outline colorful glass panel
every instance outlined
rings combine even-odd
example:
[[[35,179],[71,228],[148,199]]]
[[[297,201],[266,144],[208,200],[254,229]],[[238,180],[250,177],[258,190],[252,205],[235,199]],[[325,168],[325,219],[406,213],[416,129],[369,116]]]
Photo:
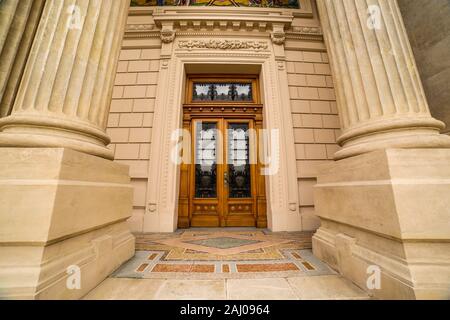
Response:
[[[131,5],[134,6],[223,6],[246,7],[273,7],[299,9],[299,0],[131,0]]]

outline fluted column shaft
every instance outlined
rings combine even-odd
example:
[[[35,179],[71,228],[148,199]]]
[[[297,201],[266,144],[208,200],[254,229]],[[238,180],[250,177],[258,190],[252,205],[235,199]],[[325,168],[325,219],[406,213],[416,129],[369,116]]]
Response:
[[[0,146],[36,147],[65,147],[102,157],[112,159],[113,155],[105,146],[110,143],[105,131],[114,78],[128,11],[130,0],[47,0],[14,105],[11,116],[0,120]]]
[[[439,134],[440,130],[444,128],[444,124],[431,116],[414,58],[396,0],[317,0],[318,7],[334,77],[338,108],[343,132],[338,141],[344,148],[335,154],[335,159],[341,159],[384,148],[415,148],[450,147],[450,138]]]
[[[20,81],[39,20],[41,15],[45,0],[2,0],[0,4],[0,62],[0,118],[9,114],[11,110]]]

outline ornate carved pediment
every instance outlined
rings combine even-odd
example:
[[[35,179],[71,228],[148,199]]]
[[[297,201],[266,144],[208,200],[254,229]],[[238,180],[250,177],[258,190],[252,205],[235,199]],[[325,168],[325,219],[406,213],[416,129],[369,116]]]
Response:
[[[235,40],[197,40],[179,41],[178,48],[191,50],[194,49],[217,49],[228,50],[249,49],[259,51],[268,49],[268,43],[264,41],[257,41]]]

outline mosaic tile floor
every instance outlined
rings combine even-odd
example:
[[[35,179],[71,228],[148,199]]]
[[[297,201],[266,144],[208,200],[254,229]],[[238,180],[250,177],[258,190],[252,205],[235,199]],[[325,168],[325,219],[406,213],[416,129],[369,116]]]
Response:
[[[335,274],[330,268],[313,256],[311,249],[311,233],[273,233],[265,230],[253,229],[190,229],[186,231],[180,231],[170,234],[142,234],[136,236],[136,256],[113,274],[114,278],[211,279],[258,278],[326,275]]]

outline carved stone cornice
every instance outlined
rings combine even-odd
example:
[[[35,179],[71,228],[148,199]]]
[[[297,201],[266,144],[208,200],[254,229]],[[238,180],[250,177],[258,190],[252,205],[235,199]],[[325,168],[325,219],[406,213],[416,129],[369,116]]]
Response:
[[[153,24],[131,24],[126,26],[125,34],[125,38],[129,39],[154,38],[161,37],[161,31]],[[323,36],[321,28],[317,27],[294,27],[285,31],[284,34],[285,39],[319,41],[323,41]],[[220,32],[220,35],[232,36],[236,34],[235,31],[227,30],[229,31],[217,30],[204,30],[200,31],[194,30],[181,31],[177,28],[176,35],[178,37],[216,37]],[[268,36],[266,30],[261,30],[258,33],[241,31],[243,36],[249,36],[265,38]],[[274,34],[271,38],[274,43],[279,44],[274,41],[278,41],[282,44],[283,40],[281,34],[279,36]]]
[[[286,32],[286,39],[300,40],[315,41],[323,41],[323,33],[321,28],[319,27],[299,26],[295,26],[297,27],[293,27],[287,31]]]
[[[204,31],[217,31],[219,30],[224,31],[228,30],[239,31],[258,31],[263,32],[267,30],[271,30],[274,24],[281,25],[289,27],[294,19],[293,13],[285,10],[273,9],[260,10],[248,8],[224,8],[204,7],[200,8],[194,7],[184,7],[168,8],[161,7],[154,10],[152,17],[157,27],[159,27],[170,22],[177,31],[185,31],[189,30]]]
[[[130,24],[126,26],[125,30],[124,39],[128,39],[153,38],[160,37],[160,30],[156,28],[154,24]]]
[[[244,49],[251,50],[260,51],[268,49],[268,43],[265,41],[257,41],[235,40],[223,40],[225,39],[217,40],[195,40],[179,41],[178,46],[181,49],[193,50],[194,49],[210,49],[233,50],[240,50],[238,49],[246,50]]]
[[[175,37],[195,36],[216,38],[218,34],[232,36],[239,30],[241,36],[260,37],[270,37],[275,45],[283,45],[286,39],[316,41],[323,41],[323,34],[320,26],[291,26],[293,17],[298,15],[297,11],[288,12],[281,10],[250,10],[246,8],[242,10],[221,11],[216,8],[205,7],[200,9],[191,7],[175,8],[153,8],[146,10],[131,10],[129,15],[150,15],[148,23],[136,24],[129,24],[126,28],[125,38],[132,39],[161,37],[162,43],[171,43]],[[170,25],[170,31],[164,30],[166,25]]]
[[[289,40],[297,40],[312,41],[316,41],[323,42],[323,36],[319,35],[307,35],[295,33],[291,33],[287,32],[286,35],[286,39]]]

